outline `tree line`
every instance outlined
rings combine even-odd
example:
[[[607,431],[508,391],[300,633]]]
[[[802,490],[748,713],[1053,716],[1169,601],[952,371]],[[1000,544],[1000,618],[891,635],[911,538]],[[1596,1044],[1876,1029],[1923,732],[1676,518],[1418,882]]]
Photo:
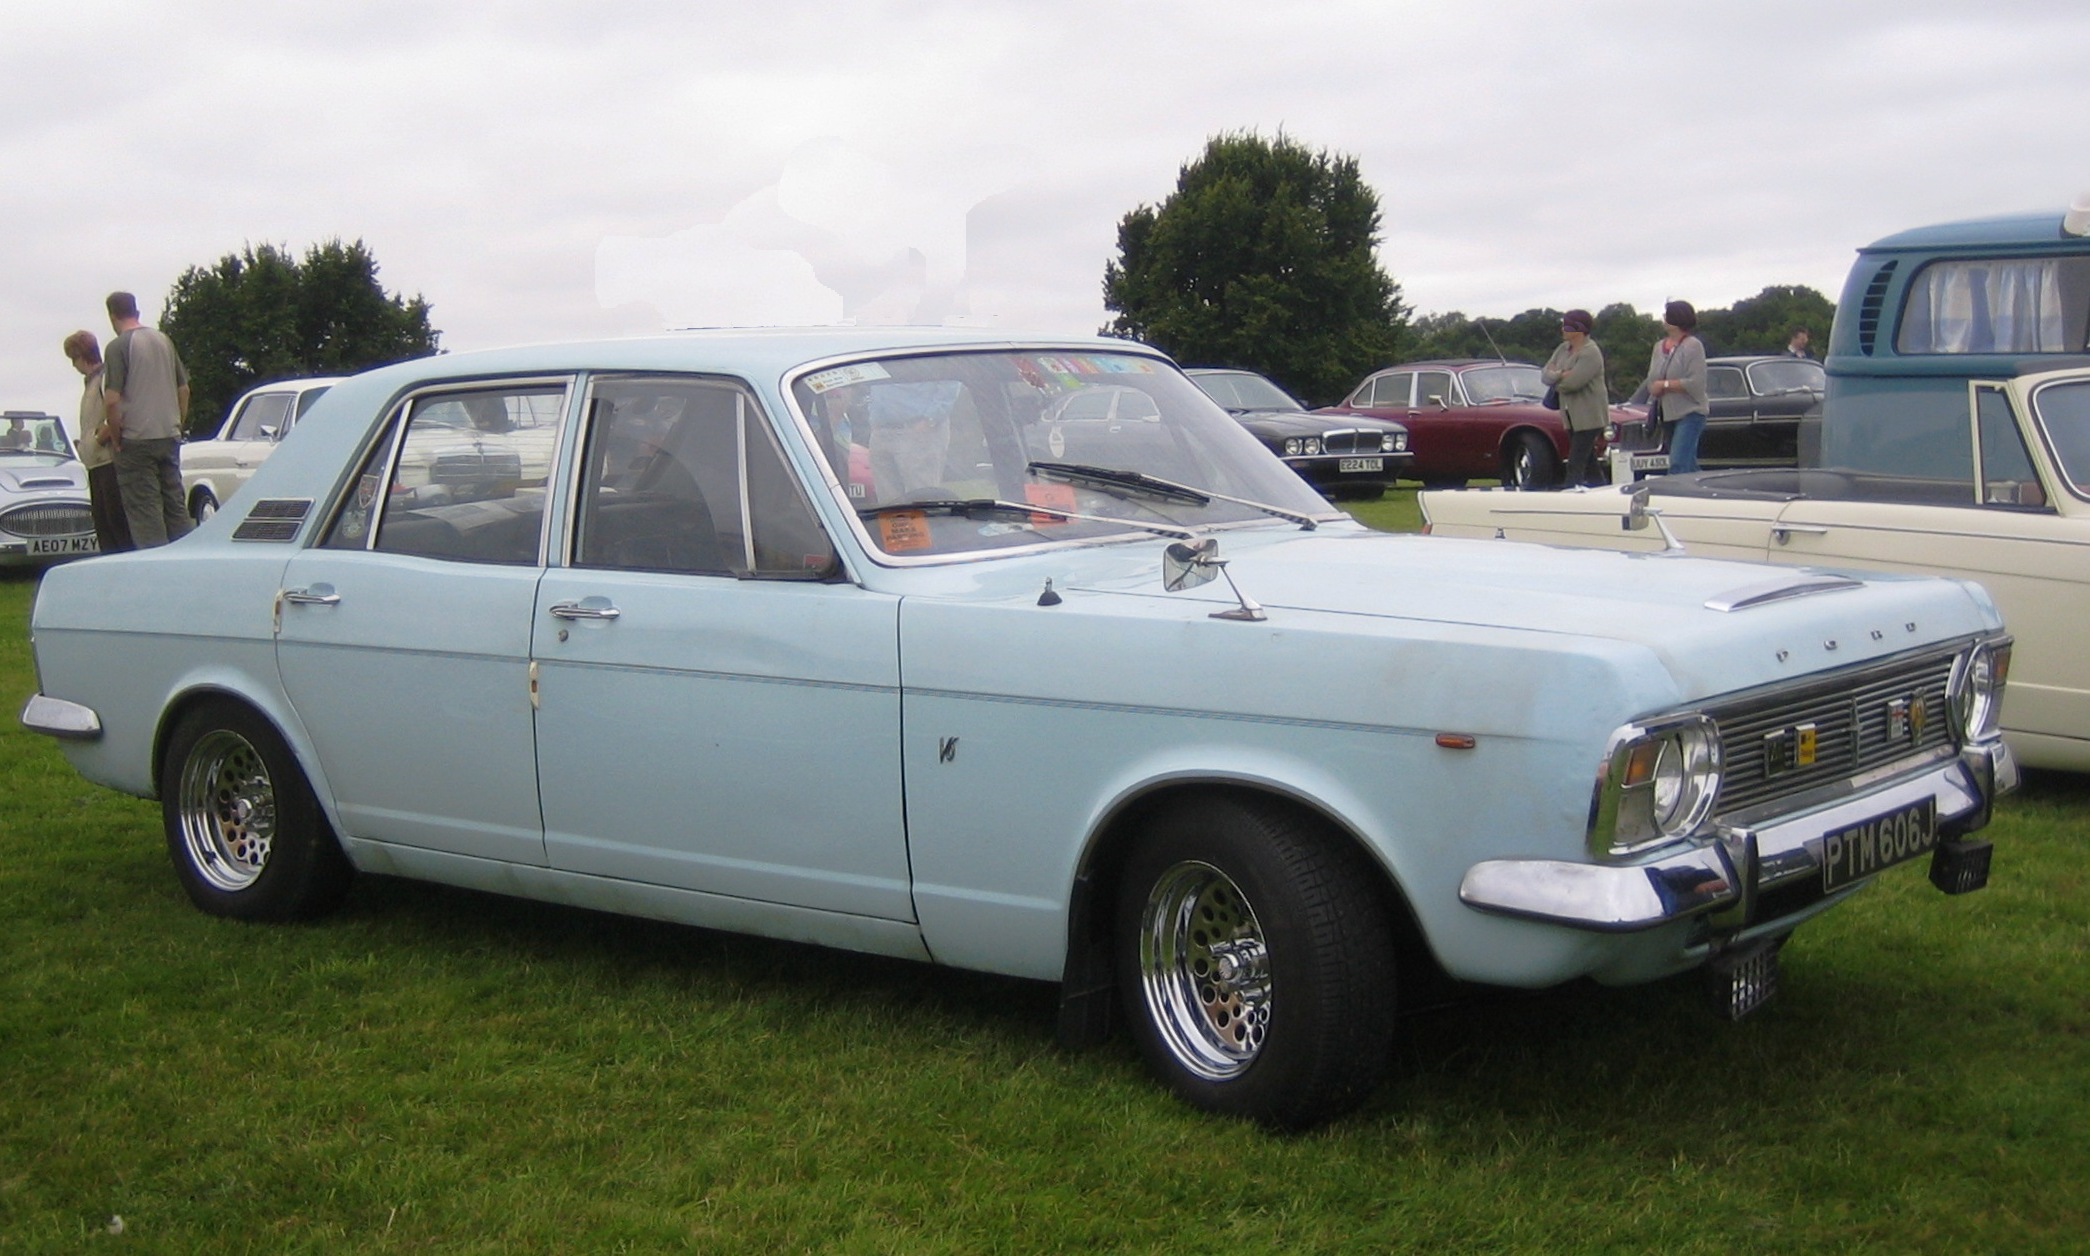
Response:
[[[1249,132],[1213,136],[1199,157],[1181,167],[1175,191],[1158,206],[1140,206],[1120,220],[1117,257],[1105,267],[1105,306],[1116,315],[1101,331],[1154,344],[1188,365],[1238,367],[1266,374],[1311,405],[1335,403],[1368,373],[1399,362],[1437,358],[1496,357],[1542,363],[1560,342],[1561,310],[1531,309],[1508,318],[1472,317],[1459,311],[1414,316],[1374,254],[1381,220],[1376,196],[1360,177],[1356,159],[1309,150],[1282,133],[1272,140]],[[1835,305],[1820,293],[1805,286],[1772,286],[1725,309],[1698,309],[1700,334],[1711,354],[1779,353],[1797,328],[1810,330],[1813,345],[1827,344]],[[1623,401],[1639,386],[1662,328],[1660,318],[1620,301],[1594,310],[1594,338],[1602,347],[1614,398]]]

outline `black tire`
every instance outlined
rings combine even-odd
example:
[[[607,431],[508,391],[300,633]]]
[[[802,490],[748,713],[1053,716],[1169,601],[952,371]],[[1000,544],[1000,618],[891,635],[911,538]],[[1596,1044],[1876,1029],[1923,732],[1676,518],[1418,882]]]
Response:
[[[198,487],[190,497],[189,512],[194,523],[201,524],[213,516],[217,511],[219,504],[211,490],[205,487]]]
[[[1372,884],[1378,873],[1358,851],[1314,820],[1274,803],[1217,796],[1174,807],[1151,823],[1128,858],[1119,887],[1114,931],[1119,990],[1140,1050],[1151,1069],[1184,1101],[1209,1112],[1248,1118],[1280,1130],[1308,1129],[1353,1109],[1374,1090],[1387,1064],[1394,1030],[1395,962],[1392,931]]]
[[[212,699],[182,715],[169,738],[159,774],[165,832],[176,873],[192,902],[206,913],[249,920],[298,920],[323,914],[339,904],[355,875],[299,766],[273,725],[247,706],[227,699]]]
[[[1554,448],[1545,437],[1536,432],[1526,431],[1517,434],[1507,451],[1503,479],[1504,485],[1522,492],[1552,488],[1558,484],[1562,470]]]

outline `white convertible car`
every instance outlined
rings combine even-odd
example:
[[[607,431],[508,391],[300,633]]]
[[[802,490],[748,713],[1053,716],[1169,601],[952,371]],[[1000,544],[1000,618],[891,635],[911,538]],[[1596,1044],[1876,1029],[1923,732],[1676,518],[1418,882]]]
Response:
[[[1430,531],[1439,536],[1491,537],[1647,552],[1671,549],[1701,555],[1815,566],[1922,572],[1968,578],[1986,587],[2017,641],[2002,720],[2015,756],[2025,766],[2086,771],[2088,761],[2088,373],[2081,368],[1969,384],[1968,475],[1955,479],[1825,469],[1747,470],[1651,479],[1639,485],[1543,496],[1492,491],[1423,493],[1419,500]]]

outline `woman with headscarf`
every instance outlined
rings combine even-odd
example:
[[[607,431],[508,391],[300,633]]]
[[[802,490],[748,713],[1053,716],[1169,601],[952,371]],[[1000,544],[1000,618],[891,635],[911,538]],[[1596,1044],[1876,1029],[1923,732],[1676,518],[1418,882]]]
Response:
[[[1696,335],[1697,316],[1693,307],[1683,300],[1668,301],[1664,311],[1665,336],[1653,348],[1649,373],[1637,397],[1649,401],[1652,415],[1663,420],[1671,474],[1683,474],[1698,471],[1697,448],[1707,420],[1708,400],[1705,349]]]
[[[1564,314],[1561,326],[1562,342],[1542,370],[1543,383],[1555,389],[1570,437],[1569,455],[1562,487],[1580,487],[1587,482],[1596,441],[1609,416],[1604,359],[1598,344],[1592,340],[1593,318],[1589,312],[1576,308]]]

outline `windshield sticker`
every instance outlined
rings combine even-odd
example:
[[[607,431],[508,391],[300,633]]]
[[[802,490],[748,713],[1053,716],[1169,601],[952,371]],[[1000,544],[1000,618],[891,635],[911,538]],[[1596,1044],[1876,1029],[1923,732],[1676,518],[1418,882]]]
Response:
[[[1041,369],[1049,373],[1064,376],[1077,376],[1127,374],[1152,375],[1156,373],[1155,365],[1146,359],[1113,355],[1038,355],[1033,359]]]
[[[878,519],[882,549],[892,553],[930,549],[933,545],[926,514],[920,511],[899,511],[880,514]]]
[[[803,378],[801,382],[817,395],[822,394],[839,387],[891,378],[886,369],[877,362],[866,362],[847,365],[824,370]]]
[[[1027,504],[1065,512],[1074,513],[1078,505],[1075,486],[1065,483],[1029,483],[1024,486],[1024,494]],[[1035,514],[1030,517],[1034,524],[1052,524],[1069,522],[1056,516]]]

